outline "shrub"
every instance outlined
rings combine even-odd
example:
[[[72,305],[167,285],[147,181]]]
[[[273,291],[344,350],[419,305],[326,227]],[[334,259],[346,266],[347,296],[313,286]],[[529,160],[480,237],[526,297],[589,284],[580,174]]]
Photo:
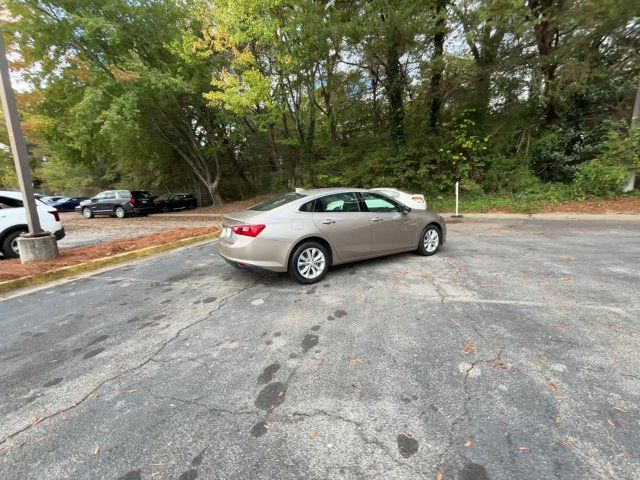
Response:
[[[618,192],[621,186],[626,183],[628,175],[628,167],[608,161],[600,159],[595,159],[579,165],[574,181],[574,185],[579,193],[585,196],[595,196],[600,197],[609,196]]]

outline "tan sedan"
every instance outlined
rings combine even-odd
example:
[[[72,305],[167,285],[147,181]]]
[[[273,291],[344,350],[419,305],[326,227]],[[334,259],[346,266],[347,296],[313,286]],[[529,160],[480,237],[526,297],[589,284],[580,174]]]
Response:
[[[379,192],[352,188],[334,188],[330,189],[297,190],[225,217],[219,244],[219,254],[228,262],[238,268],[254,271],[288,272],[301,283],[315,283],[323,278],[330,266],[407,251],[416,251],[422,255],[434,255],[446,241],[446,227],[442,217],[424,210],[414,210]]]

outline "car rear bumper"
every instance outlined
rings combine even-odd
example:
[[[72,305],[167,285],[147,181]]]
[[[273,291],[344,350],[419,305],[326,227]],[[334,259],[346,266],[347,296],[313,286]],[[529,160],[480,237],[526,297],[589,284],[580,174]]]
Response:
[[[279,241],[239,236],[238,235],[233,243],[221,239],[218,243],[218,254],[229,263],[238,268],[255,271],[287,272],[287,265],[288,255],[291,245],[288,243]]]
[[[65,231],[64,227],[62,227],[62,228],[54,232],[54,235],[58,241],[64,238],[66,234]]]

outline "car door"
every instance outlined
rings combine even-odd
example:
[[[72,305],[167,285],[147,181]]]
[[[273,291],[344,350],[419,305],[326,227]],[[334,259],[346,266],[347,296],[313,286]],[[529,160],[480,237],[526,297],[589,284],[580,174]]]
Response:
[[[104,210],[104,199],[105,195],[109,192],[102,192],[91,198],[91,203],[87,205],[94,213],[98,213]]]
[[[316,226],[326,237],[330,242],[336,254],[342,262],[364,257],[370,254],[371,230],[371,224],[367,214],[361,211],[357,196],[351,192],[341,192],[324,196],[316,199],[313,214],[313,221]]]
[[[382,195],[369,192],[360,192],[359,194],[372,227],[371,240],[371,251],[375,254],[379,254],[413,248],[415,246],[417,237],[417,222],[415,214],[411,213],[408,208]]]

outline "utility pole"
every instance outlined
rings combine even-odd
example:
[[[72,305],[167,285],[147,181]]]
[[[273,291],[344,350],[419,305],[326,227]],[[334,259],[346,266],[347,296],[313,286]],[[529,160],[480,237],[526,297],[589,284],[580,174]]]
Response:
[[[28,155],[24,138],[22,132],[14,93],[11,84],[10,75],[2,29],[0,29],[0,95],[13,157],[27,221],[29,231],[28,235],[23,235],[17,238],[18,248],[22,264],[53,259],[58,256],[57,238],[50,232],[43,232],[37,210],[33,187],[33,182],[28,159]]]
[[[635,100],[634,108],[633,110],[631,122],[631,132],[640,124],[640,80],[639,78],[638,85]]]
[[[11,147],[18,180],[22,196],[30,234],[38,234],[42,231],[36,207],[31,173],[25,141],[21,129],[19,116],[13,91],[11,84],[10,75],[3,36],[0,31],[0,94]]]
[[[636,128],[640,128],[640,80],[639,78],[631,121],[630,135],[633,135]],[[638,172],[634,170],[630,171],[627,185],[623,187],[623,192],[628,192],[633,190],[637,182]]]

